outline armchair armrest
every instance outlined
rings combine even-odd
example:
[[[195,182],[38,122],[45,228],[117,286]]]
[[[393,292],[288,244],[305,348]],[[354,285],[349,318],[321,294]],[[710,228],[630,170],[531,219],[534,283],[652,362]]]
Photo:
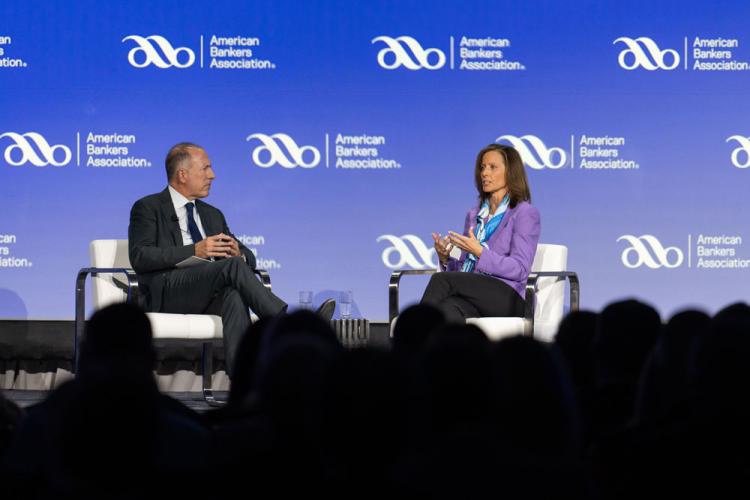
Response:
[[[79,344],[83,333],[85,322],[85,283],[86,279],[89,275],[94,276],[100,273],[124,274],[127,279],[127,302],[136,302],[138,294],[138,284],[136,272],[129,268],[95,268],[83,268],[79,270],[76,280],[75,309],[75,325],[74,340],[73,371],[77,373],[79,353]]]
[[[538,279],[544,277],[557,277],[558,281],[566,279],[570,282],[570,311],[576,311],[579,309],[580,295],[580,285],[577,273],[569,271],[541,271],[530,273],[527,282],[525,290],[525,320],[524,335],[533,336],[534,326],[534,319],[536,294],[538,285]]]
[[[407,275],[428,275],[437,273],[437,269],[425,269],[421,270],[404,270],[394,271],[391,275],[388,288],[389,294],[389,324],[392,323],[395,318],[399,313],[399,287],[402,276]]]
[[[269,273],[264,269],[253,269],[254,273],[258,276],[263,285],[269,290],[273,289],[272,288],[271,285],[271,281]]]

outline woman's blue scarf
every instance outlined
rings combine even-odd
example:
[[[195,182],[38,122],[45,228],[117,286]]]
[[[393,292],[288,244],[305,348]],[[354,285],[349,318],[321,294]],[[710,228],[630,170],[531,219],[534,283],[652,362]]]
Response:
[[[487,220],[489,213],[489,200],[485,198],[476,217],[476,225],[474,232],[477,239],[485,249],[489,248],[487,242],[499,225],[503,219],[510,202],[509,195],[506,194],[494,213],[492,217]],[[467,256],[460,271],[465,272],[473,272],[477,261],[477,256],[467,252]]]

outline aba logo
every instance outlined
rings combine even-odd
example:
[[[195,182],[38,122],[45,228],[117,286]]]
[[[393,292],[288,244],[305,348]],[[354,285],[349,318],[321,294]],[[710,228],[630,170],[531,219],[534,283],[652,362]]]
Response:
[[[408,69],[414,71],[422,69],[435,70],[442,68],[446,62],[446,57],[444,52],[436,48],[424,49],[416,39],[408,36],[402,36],[394,38],[386,36],[379,36],[372,39],[370,43],[382,42],[386,45],[378,52],[377,58],[378,64],[382,67],[389,70],[393,70],[403,66]]]
[[[735,167],[743,169],[750,167],[750,137],[745,137],[741,135],[733,135],[726,139],[726,142],[735,141],[740,145],[732,151],[731,158],[732,163]],[[740,160],[744,157],[744,161]]]
[[[162,69],[174,67],[182,69],[192,66],[195,61],[195,55],[194,51],[186,47],[180,47],[174,48],[166,38],[158,35],[153,35],[145,37],[134,35],[122,38],[122,42],[133,41],[137,44],[128,53],[128,60],[131,65],[137,68],[143,68],[153,64],[155,66]],[[139,62],[139,55],[143,56],[142,61]]]
[[[659,69],[666,70],[673,70],[680,64],[680,57],[677,51],[672,49],[661,50],[653,40],[647,37],[639,37],[634,39],[626,37],[620,37],[614,40],[613,44],[622,43],[627,47],[621,51],[618,57],[618,62],[621,67],[627,70],[633,70],[641,67],[649,71],[654,71]],[[628,62],[628,55],[632,55],[632,62]]]
[[[529,167],[533,169],[540,170],[546,168],[557,169],[563,167],[567,162],[567,156],[565,151],[561,148],[557,147],[547,148],[543,141],[537,137],[532,135],[525,135],[520,137],[511,135],[502,135],[495,140],[499,143],[503,141],[510,143],[519,153],[524,163]]]
[[[0,140],[7,137],[14,141],[4,150],[4,159],[9,165],[18,166],[29,163],[38,167],[42,167],[50,165],[60,167],[68,164],[72,157],[71,149],[61,144],[51,146],[41,134],[34,132],[29,132],[24,134],[20,134],[13,132],[7,132],[0,135]]]
[[[382,261],[386,267],[393,270],[403,268],[406,266],[416,269],[434,269],[438,267],[435,249],[426,246],[424,242],[418,237],[414,235],[403,235],[399,237],[394,235],[385,234],[377,238],[376,242],[387,241],[391,245],[385,249],[382,254]]]
[[[319,164],[321,156],[319,150],[312,146],[307,146],[301,147],[287,134],[279,133],[268,135],[260,133],[256,133],[246,137],[246,141],[257,140],[261,143],[253,150],[252,157],[254,163],[260,167],[267,168],[277,164],[285,168],[291,169],[296,167],[309,168],[314,168]],[[263,160],[261,156],[266,152],[268,160]]]
[[[655,236],[646,234],[640,236],[628,235],[624,235],[618,238],[617,242],[623,240],[630,245],[623,252],[621,257],[623,265],[631,269],[646,265],[648,268],[655,269],[663,267],[671,268],[675,268],[681,265],[684,259],[684,255],[681,249],[674,246],[665,248]]]

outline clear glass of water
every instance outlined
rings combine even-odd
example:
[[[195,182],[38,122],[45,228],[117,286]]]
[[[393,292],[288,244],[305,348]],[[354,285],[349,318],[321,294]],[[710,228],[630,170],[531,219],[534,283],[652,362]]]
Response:
[[[345,291],[341,292],[339,304],[340,308],[340,319],[351,319],[352,314],[353,291]]]
[[[312,305],[313,293],[312,291],[299,291],[299,305],[301,309],[305,309],[310,310],[312,309]]]

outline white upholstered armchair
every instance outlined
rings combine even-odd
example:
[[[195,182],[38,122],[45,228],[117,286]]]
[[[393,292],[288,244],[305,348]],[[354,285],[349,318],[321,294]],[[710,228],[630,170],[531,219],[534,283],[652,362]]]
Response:
[[[521,317],[489,317],[467,318],[466,323],[477,325],[490,339],[495,340],[510,336],[522,334],[546,341],[552,340],[563,317],[565,297],[565,280],[570,283],[570,311],[579,310],[580,288],[577,274],[567,270],[567,258],[568,250],[566,246],[551,244],[538,244],[525,292],[525,315]],[[405,275],[424,275],[439,272],[436,268],[425,270],[404,270],[394,271],[391,275],[389,286],[389,321],[391,325],[391,331],[399,313],[399,287],[401,278]]]
[[[90,243],[90,259],[91,267],[83,268],[78,272],[76,283],[74,355],[73,368],[77,371],[79,350],[79,345],[84,331],[85,315],[85,282],[88,275],[92,277],[92,294],[94,309],[98,310],[112,303],[127,302],[137,303],[138,291],[138,283],[135,271],[131,268],[128,251],[128,240],[95,240]],[[211,380],[213,369],[213,342],[222,338],[222,318],[215,315],[159,313],[150,312],[146,314],[150,321],[154,339],[166,338],[202,340],[202,388],[205,400],[213,407],[223,404],[214,397],[211,387]],[[269,274],[263,270],[255,270],[266,287],[271,287]]]

